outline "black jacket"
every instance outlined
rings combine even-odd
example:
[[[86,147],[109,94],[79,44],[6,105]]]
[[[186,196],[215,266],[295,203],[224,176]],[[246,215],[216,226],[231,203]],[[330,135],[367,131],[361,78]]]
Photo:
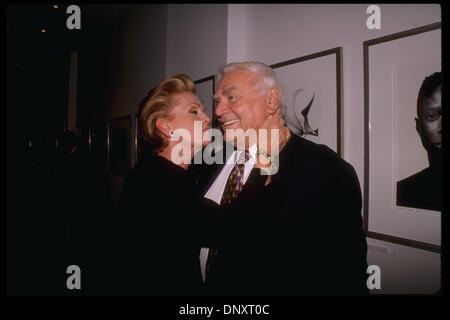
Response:
[[[367,243],[362,228],[361,208],[362,204],[360,185],[353,167],[338,156],[334,151],[323,145],[319,145],[294,135],[280,153],[278,173],[272,177],[272,183],[264,187],[266,177],[259,174],[259,169],[253,169],[239,196],[229,205],[221,208],[220,214],[214,213],[217,219],[215,237],[212,245],[218,248],[219,252],[208,276],[206,283],[208,294],[219,295],[363,295],[368,294],[366,268]],[[196,171],[198,184],[205,194],[220,172],[222,165],[213,165]],[[218,207],[214,202],[209,201],[210,207]]]
[[[193,180],[189,173],[185,170],[162,157],[154,155],[145,159],[132,170],[123,185],[119,199],[118,209],[117,256],[117,282],[116,293],[120,295],[199,295],[202,285],[199,261],[200,246],[198,237],[199,233],[199,221],[197,217],[199,201],[199,195]]]

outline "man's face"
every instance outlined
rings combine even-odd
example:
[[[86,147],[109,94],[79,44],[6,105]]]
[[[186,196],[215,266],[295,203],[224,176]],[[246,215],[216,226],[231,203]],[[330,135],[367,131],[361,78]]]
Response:
[[[416,120],[416,127],[422,141],[424,147],[428,152],[432,152],[441,150],[441,85],[432,93],[431,97],[420,97],[418,103],[418,117]]]
[[[235,136],[230,133],[227,129],[243,129],[244,133],[248,129],[253,129],[258,130],[261,126],[268,114],[267,99],[265,94],[264,85],[260,75],[243,69],[236,69],[227,72],[221,80],[215,93],[216,107],[216,114],[224,132],[224,140],[232,142],[236,144]]]

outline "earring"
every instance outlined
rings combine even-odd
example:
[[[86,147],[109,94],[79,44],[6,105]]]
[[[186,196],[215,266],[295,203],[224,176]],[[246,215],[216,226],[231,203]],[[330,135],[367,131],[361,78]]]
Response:
[[[175,131],[171,130],[170,129],[169,134],[172,138],[174,134],[174,132]]]

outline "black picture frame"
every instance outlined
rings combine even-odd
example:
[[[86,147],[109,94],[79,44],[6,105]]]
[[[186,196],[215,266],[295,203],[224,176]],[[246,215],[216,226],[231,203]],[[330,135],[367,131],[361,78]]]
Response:
[[[107,125],[107,137],[108,171],[109,174],[117,176],[126,176],[131,168],[131,150],[130,146],[131,128],[131,116],[125,116],[108,120]]]
[[[91,124],[90,129],[90,154],[95,166],[100,169],[105,173],[107,169],[108,151],[107,141],[108,139],[108,129],[107,131],[108,126],[107,121],[102,121]]]
[[[75,128],[75,132],[79,139],[79,148],[84,150],[87,153],[89,153],[91,149],[91,129],[90,125],[81,125],[83,126],[78,126]]]

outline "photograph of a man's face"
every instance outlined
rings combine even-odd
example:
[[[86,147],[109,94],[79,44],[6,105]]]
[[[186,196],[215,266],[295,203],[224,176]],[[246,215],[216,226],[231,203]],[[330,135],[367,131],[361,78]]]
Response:
[[[414,119],[416,132],[426,153],[428,162],[428,167],[405,178],[397,182],[397,205],[399,206],[438,211],[442,211],[443,182],[442,161],[442,143],[441,136],[442,126],[441,115],[442,111],[441,98],[442,76],[441,72],[434,72],[426,77],[421,84],[420,89],[417,95],[416,116]],[[402,165],[409,165],[406,162]]]

